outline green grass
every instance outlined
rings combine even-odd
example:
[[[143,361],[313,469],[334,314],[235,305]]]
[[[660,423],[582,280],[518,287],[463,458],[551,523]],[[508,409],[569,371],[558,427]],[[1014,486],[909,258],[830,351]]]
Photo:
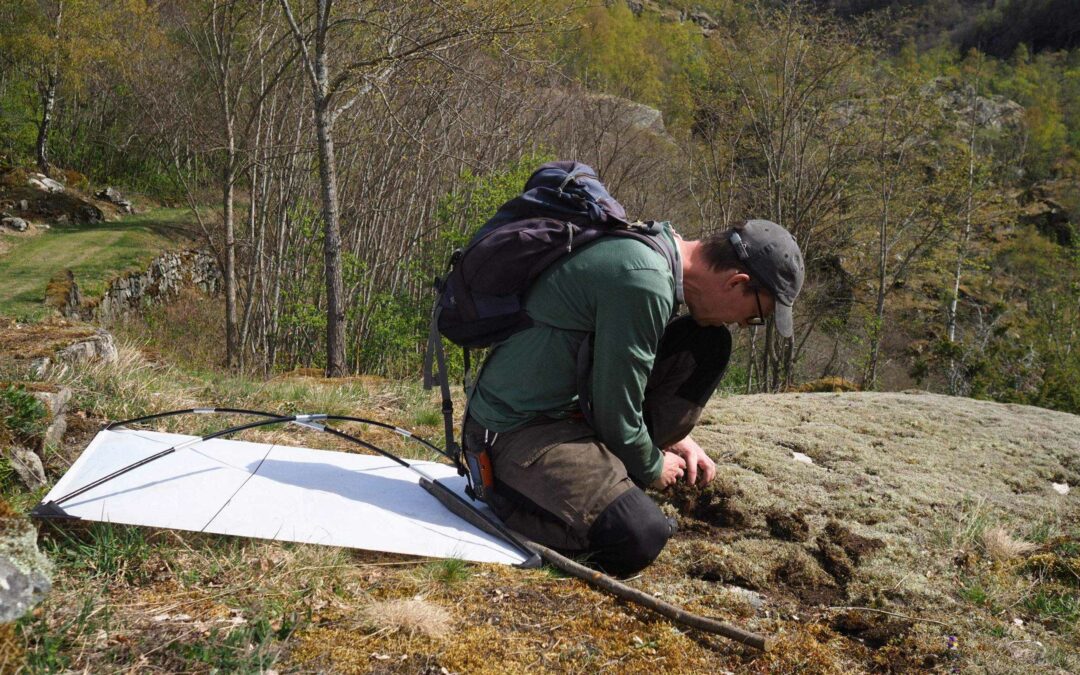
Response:
[[[18,440],[26,442],[45,431],[47,414],[45,407],[39,400],[21,386],[10,385],[0,388],[0,427],[5,428]]]
[[[146,579],[142,565],[153,552],[154,547],[147,539],[145,529],[109,523],[91,523],[83,532],[75,532],[56,527],[43,542],[43,548],[52,560],[71,573],[88,578],[115,581],[138,582]]]
[[[62,269],[71,269],[85,298],[100,296],[112,279],[123,273],[145,269],[149,262],[163,250],[183,245],[187,240],[184,234],[189,215],[187,209],[156,209],[145,213],[129,216],[120,221],[89,225],[55,225],[49,230],[33,237],[9,238],[11,249],[0,255],[0,275],[5,282],[0,288],[0,314],[33,321],[44,317],[48,311],[43,304],[46,286],[53,274]]]
[[[1024,606],[1041,620],[1053,626],[1067,629],[1080,622],[1080,596],[1070,592],[1058,589],[1047,590],[1041,589],[1024,601]]]
[[[456,583],[464,581],[470,577],[472,573],[470,565],[467,561],[457,558],[447,558],[434,561],[428,564],[425,571],[427,577],[447,585],[452,585]]]
[[[80,598],[80,610],[59,625],[50,626],[44,613],[29,613],[20,619],[17,624],[18,631],[28,643],[27,660],[23,673],[51,673],[67,671],[71,663],[71,653],[79,637],[87,634],[97,625],[93,620],[93,611],[98,601],[96,594],[91,593]]]
[[[266,617],[260,617],[240,627],[224,632],[214,628],[206,640],[184,644],[180,643],[170,647],[198,670],[209,668],[211,672],[233,672],[262,673],[276,662],[277,650],[275,642],[287,639],[296,625],[284,618],[276,629]]]
[[[989,593],[980,582],[975,581],[961,589],[960,593],[961,597],[975,605],[984,605],[988,604],[989,598]]]
[[[444,419],[440,410],[425,409],[419,411],[414,414],[413,421],[415,426],[439,426]]]

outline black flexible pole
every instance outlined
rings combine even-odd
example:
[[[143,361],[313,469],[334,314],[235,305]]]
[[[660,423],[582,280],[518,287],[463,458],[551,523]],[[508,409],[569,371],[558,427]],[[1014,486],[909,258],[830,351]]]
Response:
[[[163,412],[109,423],[104,430],[110,430],[114,428],[161,418],[186,414],[241,414],[271,418],[281,418],[280,414],[253,410],[229,408],[218,408],[192,408]]]
[[[259,420],[225,429],[198,438],[194,438],[125,466],[82,487],[41,505],[38,508],[56,507],[65,502],[128,472],[173,453],[178,449],[248,429],[279,423],[295,421],[296,415]]]

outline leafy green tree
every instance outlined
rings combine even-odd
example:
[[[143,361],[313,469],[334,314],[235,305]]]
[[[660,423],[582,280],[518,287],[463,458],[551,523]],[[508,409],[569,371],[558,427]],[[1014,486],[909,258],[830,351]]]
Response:
[[[586,83],[590,88],[659,108],[670,126],[687,126],[694,118],[693,90],[704,80],[707,67],[705,41],[699,28],[691,22],[663,22],[656,13],[634,14],[624,2],[587,7],[576,16],[577,29],[567,32],[556,48],[566,55],[566,65],[570,73]]]
[[[447,66],[446,54],[464,45],[512,43],[515,36],[539,30],[543,25],[539,6],[531,2],[500,0],[487,2],[438,5],[424,2],[369,4],[355,1],[315,0],[308,2],[280,0],[280,6],[301,56],[297,63],[310,88],[312,112],[314,120],[324,224],[324,277],[326,285],[326,370],[329,377],[345,375],[346,368],[345,324],[347,311],[342,269],[341,224],[335,138],[335,126],[340,117],[358,103],[375,96],[387,82],[417,64]]]
[[[520,193],[527,179],[538,166],[555,158],[543,152],[528,154],[505,166],[484,174],[465,169],[459,176],[454,189],[439,200],[435,217],[438,230],[437,236],[423,243],[410,263],[410,273],[421,287],[429,288],[432,278],[445,274],[447,262],[452,251],[465,245],[502,204]],[[366,312],[367,336],[355,357],[363,372],[399,376],[414,373],[418,370],[428,335],[432,297],[428,294],[418,297],[404,289],[396,293],[380,292],[369,306],[356,310]],[[447,344],[448,371],[459,375],[463,370],[461,351]],[[360,266],[346,265],[353,275],[362,275],[366,271]],[[361,317],[350,317],[354,322]]]
[[[988,86],[992,92],[1001,94],[1018,102],[1025,108],[1025,121],[1028,132],[1027,146],[1023,148],[1024,164],[1031,178],[1036,180],[1049,177],[1054,174],[1055,167],[1068,153],[1067,145],[1069,134],[1065,124],[1059,67],[1060,58],[1056,55],[1044,54],[1033,57],[1025,45],[1020,45],[1008,63],[1002,65],[996,77],[989,79]]]
[[[56,105],[62,90],[72,95],[84,90],[89,77],[99,67],[121,68],[125,60],[126,50],[122,29],[140,30],[153,10],[147,3],[136,0],[10,0],[9,11],[16,21],[4,33],[4,43],[22,42],[22,47],[12,54],[17,67],[35,82],[38,110],[35,159],[40,171],[47,172],[49,163],[49,135],[54,123]]]

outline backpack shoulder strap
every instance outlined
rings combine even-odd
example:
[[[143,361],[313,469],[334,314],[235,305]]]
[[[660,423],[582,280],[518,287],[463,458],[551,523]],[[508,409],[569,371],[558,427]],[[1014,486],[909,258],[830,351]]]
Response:
[[[682,279],[682,267],[679,263],[679,255],[672,241],[664,233],[665,227],[669,225],[669,221],[653,221],[639,222],[630,223],[624,228],[611,229],[610,234],[630,237],[643,242],[664,257],[675,278],[677,286],[681,285]]]
[[[646,223],[632,223],[627,228],[613,229],[612,234],[632,237],[646,244],[662,255],[668,263],[675,280],[676,288],[680,288],[682,284],[682,266],[679,260],[679,256],[674,244],[663,232],[668,221],[650,221]],[[594,429],[591,383],[590,379],[593,361],[593,349],[594,333],[589,333],[581,343],[576,357],[575,376],[579,407],[588,425]]]

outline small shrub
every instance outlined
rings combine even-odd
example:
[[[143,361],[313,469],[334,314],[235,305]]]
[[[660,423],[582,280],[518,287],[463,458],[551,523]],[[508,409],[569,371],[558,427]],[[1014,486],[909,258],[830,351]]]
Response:
[[[4,440],[4,435],[10,435],[10,440],[27,443],[44,432],[47,413],[44,404],[20,385],[8,385],[0,389],[0,425],[0,441]]]
[[[89,186],[89,180],[85,175],[74,169],[61,169],[58,173],[61,181],[68,187],[74,188],[81,191],[86,191]]]
[[[976,581],[962,588],[960,592],[961,597],[975,605],[986,605],[989,599],[989,594],[985,587],[980,582]]]
[[[16,188],[26,186],[30,175],[24,169],[16,168],[8,171],[0,176],[0,186],[8,188]]]
[[[861,391],[861,387],[857,384],[841,377],[834,376],[822,378],[801,384],[791,389],[791,391],[801,393],[811,393],[828,392],[835,393]]]

